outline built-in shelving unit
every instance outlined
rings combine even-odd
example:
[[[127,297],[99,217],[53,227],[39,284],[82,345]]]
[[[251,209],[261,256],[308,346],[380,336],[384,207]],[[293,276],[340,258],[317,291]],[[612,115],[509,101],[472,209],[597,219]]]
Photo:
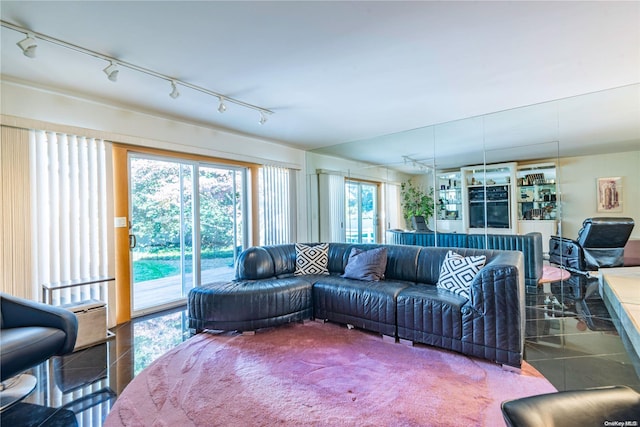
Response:
[[[552,220],[556,219],[557,211],[557,202],[555,164],[538,164],[540,165],[519,166],[517,175],[518,219],[523,220]]]
[[[462,189],[461,174],[459,170],[447,172],[441,172],[437,175],[436,208],[437,230],[444,232],[463,232],[462,217]]]
[[[549,240],[551,236],[557,234],[557,224],[559,199],[556,184],[556,165],[552,163],[545,163],[541,164],[519,165],[517,172],[517,192],[518,232],[524,234],[531,232],[540,232],[543,237],[543,254],[549,254]]]
[[[520,165],[514,162],[504,163],[464,167],[459,170],[440,171],[436,173],[435,188],[436,217],[437,231],[444,232],[510,234],[543,233],[543,252],[547,254],[550,236],[557,234],[559,198],[556,188],[556,165],[552,163],[544,163]]]
[[[462,204],[464,225],[466,232],[472,233],[476,232],[481,233],[487,232],[494,233],[512,234],[516,232],[516,223],[517,219],[514,195],[514,186],[516,175],[516,162],[506,163],[461,168],[463,188],[462,192],[463,200]]]

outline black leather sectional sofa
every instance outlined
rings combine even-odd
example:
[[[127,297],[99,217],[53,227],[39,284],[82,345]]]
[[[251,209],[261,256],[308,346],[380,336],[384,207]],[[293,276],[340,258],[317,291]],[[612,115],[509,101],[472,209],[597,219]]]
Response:
[[[456,248],[456,252],[463,256],[486,255],[486,264],[474,278],[469,291],[469,299],[437,287],[441,266],[449,249],[387,244],[387,260],[384,279],[377,282],[342,278],[352,247],[368,250],[382,246],[329,243],[328,274],[295,276],[296,249],[294,244],[249,248],[240,255],[236,269],[236,279],[227,283],[213,283],[192,289],[188,298],[189,327],[197,332],[207,329],[248,331],[311,318],[341,323],[376,332],[398,339],[427,344],[516,367],[521,367],[524,341],[524,289],[523,256],[521,252]]]
[[[544,261],[543,257],[542,234],[538,232],[517,235],[507,234],[477,234],[430,232],[409,232],[398,230],[387,231],[390,237],[390,243],[398,244],[424,246],[453,247],[480,249],[507,250],[515,250],[523,252],[524,258],[524,268],[525,284],[527,292],[535,294],[537,290],[538,282],[542,278]]]

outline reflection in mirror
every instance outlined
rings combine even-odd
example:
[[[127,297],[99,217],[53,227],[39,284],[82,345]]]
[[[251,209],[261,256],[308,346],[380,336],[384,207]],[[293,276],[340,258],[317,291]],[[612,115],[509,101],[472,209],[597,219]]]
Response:
[[[404,222],[400,208],[400,184],[409,178],[409,175],[387,167],[358,162],[322,154],[307,152],[306,158],[309,219],[310,241],[363,243],[386,242],[386,230],[404,228]]]
[[[522,146],[516,146],[506,149],[493,150],[487,149],[485,154],[487,170],[500,170],[501,174],[493,179],[488,178],[486,182],[488,195],[494,196],[497,190],[501,189],[505,191],[503,233],[523,235],[534,232],[539,232],[542,236],[543,257],[548,258],[550,237],[558,234],[562,211],[560,200],[561,188],[558,153],[560,144],[557,140],[538,144],[534,147]],[[538,158],[524,161],[512,162],[505,162],[506,159],[518,159],[518,154],[524,151],[536,152]],[[495,210],[490,206],[493,202],[487,201],[487,217],[491,218]]]
[[[484,165],[516,162],[515,173],[509,175],[511,192],[522,199],[533,196],[528,191],[518,193],[518,184],[529,174],[535,183],[535,172],[524,173],[520,166],[548,162],[556,164],[556,186],[556,204],[562,196],[563,205],[556,208],[555,217],[559,234],[575,239],[584,219],[597,216],[622,216],[640,218],[640,187],[630,184],[640,181],[640,84],[635,84],[617,88],[436,125],[314,150],[308,157],[326,160],[308,163],[309,173],[318,181],[317,169],[340,172],[344,176],[350,170],[352,176],[361,175],[365,178],[387,183],[384,192],[385,230],[410,228],[401,216],[399,186],[411,176],[418,175],[434,189],[435,216],[429,221],[429,227],[439,233],[459,233],[484,234],[489,229],[485,223],[487,216],[482,217],[482,227],[470,227],[468,223],[468,188],[461,187],[472,185],[474,173],[463,178],[463,170]],[[601,177],[620,177],[623,187],[621,211],[598,211],[596,184]],[[553,211],[547,212],[547,206],[517,204],[510,212],[509,233],[521,233],[510,227],[521,221],[553,221]],[[475,179],[482,187],[495,178],[478,175]],[[435,169],[429,177],[413,160]],[[553,197],[552,190],[544,189],[536,195],[543,199]],[[395,218],[388,212],[395,199],[397,205]],[[446,192],[460,186],[460,198]],[[634,227],[632,239],[640,239],[640,227]],[[545,181],[552,171],[542,171]],[[328,209],[325,204],[315,209]],[[383,175],[372,173],[379,169]]]
[[[483,165],[483,146],[482,117],[478,117],[441,124],[435,126],[435,154],[438,180],[435,187],[437,195],[438,206],[437,211],[437,227],[436,246],[455,246],[460,238],[453,233],[463,235],[473,230],[469,226],[467,182],[462,168],[469,165]],[[453,158],[452,153],[457,153]]]
[[[435,220],[433,214],[436,206],[433,196],[434,181],[435,177],[434,171],[435,167],[434,158],[433,127],[426,127],[401,133],[397,139],[393,138],[389,140],[391,149],[398,146],[403,147],[402,142],[412,141],[411,146],[414,151],[408,152],[402,156],[402,163],[394,166],[405,172],[405,176],[398,186],[401,211],[401,224],[397,227],[392,227],[389,223],[386,234],[386,243],[406,244],[406,233],[411,233],[412,243],[415,243],[415,239],[432,232],[435,227]]]
[[[485,115],[484,122],[485,160],[486,165],[501,165],[507,181],[502,188],[507,196],[504,203],[504,215],[507,219],[502,225],[509,234],[526,234],[530,232],[541,232],[543,242],[543,254],[548,257],[550,235],[557,235],[559,220],[557,201],[558,192],[557,171],[559,149],[558,102],[549,102],[512,110]],[[487,218],[492,216],[492,209],[488,209]]]

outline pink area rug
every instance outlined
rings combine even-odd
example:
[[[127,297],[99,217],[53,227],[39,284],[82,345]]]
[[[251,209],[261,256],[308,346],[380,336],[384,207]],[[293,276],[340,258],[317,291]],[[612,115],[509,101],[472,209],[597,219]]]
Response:
[[[504,426],[500,408],[501,402],[508,399],[557,391],[540,373],[526,363],[520,373],[508,371],[493,363],[426,346],[411,346],[384,342],[380,336],[330,323],[309,322],[304,324],[292,324],[260,331],[254,336],[204,333],[191,338],[157,360],[133,379],[118,398],[106,421],[106,426],[452,426]]]

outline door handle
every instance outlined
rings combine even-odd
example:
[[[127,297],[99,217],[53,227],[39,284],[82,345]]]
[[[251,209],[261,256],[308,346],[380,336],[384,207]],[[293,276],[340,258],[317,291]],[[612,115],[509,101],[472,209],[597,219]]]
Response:
[[[129,234],[129,248],[131,249],[135,248],[137,243],[136,236],[133,234]]]

